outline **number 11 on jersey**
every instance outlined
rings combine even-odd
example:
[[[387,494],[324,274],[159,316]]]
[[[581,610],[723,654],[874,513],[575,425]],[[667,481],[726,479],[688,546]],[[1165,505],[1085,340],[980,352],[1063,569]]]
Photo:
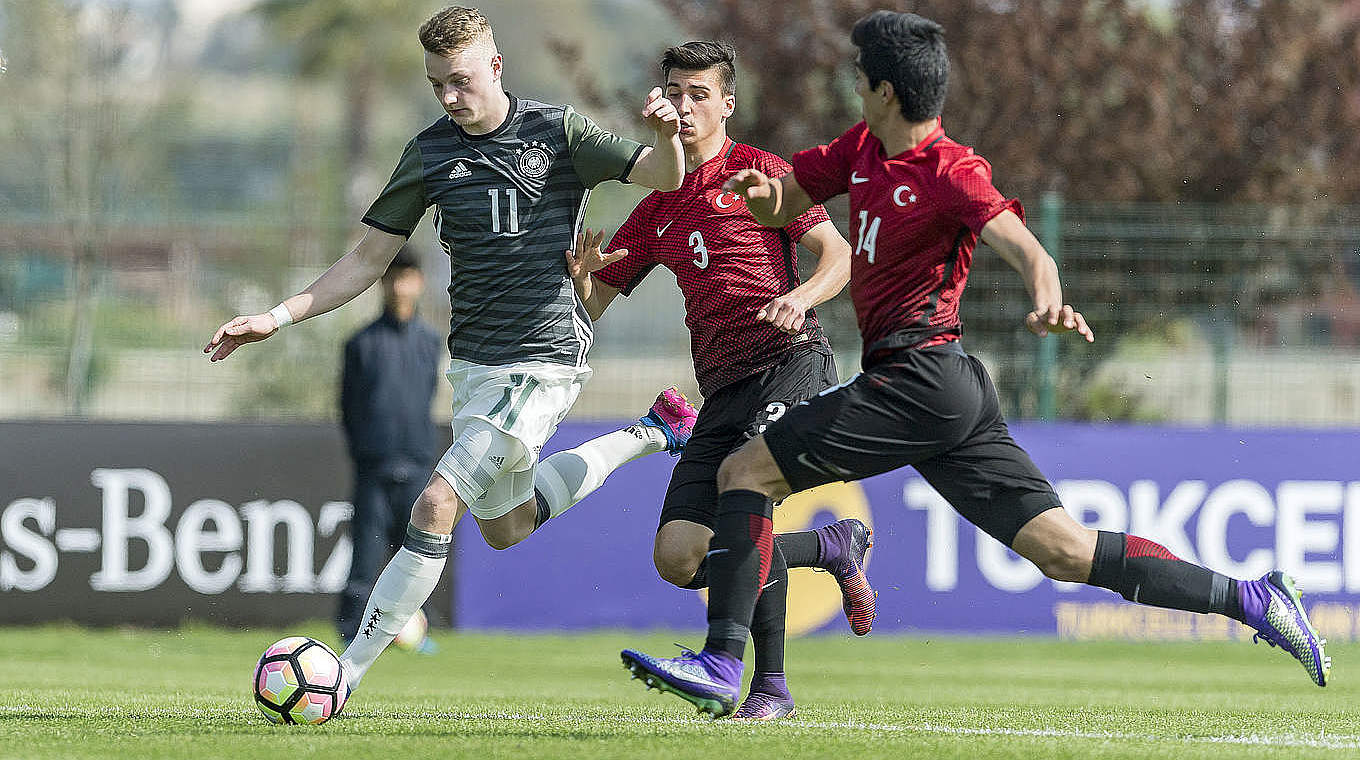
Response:
[[[508,233],[519,233],[518,206],[518,192],[516,188],[504,188],[503,192],[507,195],[508,217]],[[492,227],[492,232],[497,233],[502,232],[499,197],[502,189],[491,188],[487,191],[490,198],[490,211]]]

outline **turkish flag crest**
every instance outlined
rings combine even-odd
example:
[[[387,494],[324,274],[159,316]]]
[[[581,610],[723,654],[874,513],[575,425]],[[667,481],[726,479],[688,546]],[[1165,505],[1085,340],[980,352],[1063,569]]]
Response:
[[[709,197],[710,204],[714,209],[720,213],[734,213],[744,209],[745,205],[742,197],[732,192],[719,192]]]

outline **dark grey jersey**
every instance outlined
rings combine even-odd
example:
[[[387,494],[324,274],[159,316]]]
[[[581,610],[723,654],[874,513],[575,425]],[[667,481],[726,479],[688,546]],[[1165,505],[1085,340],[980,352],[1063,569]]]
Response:
[[[486,135],[470,135],[444,116],[409,142],[388,184],[366,213],[363,222],[383,231],[408,237],[429,206],[435,206],[434,222],[441,242],[451,259],[450,295],[452,308],[449,348],[452,357],[488,366],[535,360],[583,367],[593,336],[590,317],[577,297],[565,265],[564,252],[572,247],[582,221],[589,189],[606,180],[623,180],[645,147],[601,129],[569,107],[510,97],[510,114],[500,127]]]

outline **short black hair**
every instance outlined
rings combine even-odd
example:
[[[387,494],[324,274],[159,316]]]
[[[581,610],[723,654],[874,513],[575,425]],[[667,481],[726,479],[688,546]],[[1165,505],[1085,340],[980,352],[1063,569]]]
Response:
[[[389,265],[383,276],[384,280],[393,278],[407,270],[421,271],[419,258],[411,249],[410,245],[404,245],[399,250]]]
[[[946,95],[950,68],[942,25],[913,13],[899,13],[880,9],[860,19],[853,28],[851,36],[853,44],[859,48],[858,65],[864,72],[871,88],[885,80],[891,83],[900,102],[902,115],[908,122],[921,122],[940,116]]]
[[[701,71],[713,68],[718,69],[723,96],[734,94],[736,85],[735,65],[736,51],[734,47],[726,42],[714,41],[692,41],[681,45],[668,48],[663,55],[660,64],[664,79],[668,79],[671,70]]]

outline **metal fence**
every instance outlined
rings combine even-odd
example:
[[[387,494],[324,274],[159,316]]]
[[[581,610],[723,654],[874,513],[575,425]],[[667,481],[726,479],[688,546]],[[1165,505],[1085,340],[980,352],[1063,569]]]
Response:
[[[1360,208],[1263,208],[1173,205],[1111,205],[1047,197],[1031,205],[1029,223],[1060,262],[1067,300],[1086,314],[1099,339],[1091,346],[1069,338],[1038,340],[1023,330],[1023,314],[1031,307],[1021,281],[993,252],[979,246],[963,303],[964,345],[989,365],[1010,417],[1252,425],[1357,425],[1360,413]],[[216,324],[235,313],[263,309],[309,282],[333,257],[338,230],[353,230],[353,223],[287,222],[245,214],[98,220],[82,228],[47,216],[14,214],[0,219],[0,418],[73,417],[116,419],[322,419],[334,416],[340,343],[377,312],[376,294],[211,367],[199,351]],[[636,417],[660,387],[673,382],[696,396],[681,301],[670,274],[659,271],[629,299],[619,299],[602,320],[592,362],[597,374],[573,413],[579,418]],[[847,297],[843,294],[821,310],[847,375],[856,369],[858,342]],[[425,315],[438,327],[445,320],[447,264],[426,229],[415,238],[430,263]],[[615,228],[636,198],[628,189],[593,197],[590,223]]]
[[[1028,301],[1018,278],[997,257],[980,248],[964,303],[965,342],[989,361],[1012,416],[1102,420],[1118,419],[1188,423],[1352,425],[1360,422],[1360,211],[1351,207],[1321,209],[1191,205],[1115,205],[1084,202],[1067,204],[1051,195],[1038,204],[1030,223],[1060,262],[1067,300],[1083,312],[1097,333],[1098,343],[1088,346],[1074,340],[1029,340],[1019,325]]]

